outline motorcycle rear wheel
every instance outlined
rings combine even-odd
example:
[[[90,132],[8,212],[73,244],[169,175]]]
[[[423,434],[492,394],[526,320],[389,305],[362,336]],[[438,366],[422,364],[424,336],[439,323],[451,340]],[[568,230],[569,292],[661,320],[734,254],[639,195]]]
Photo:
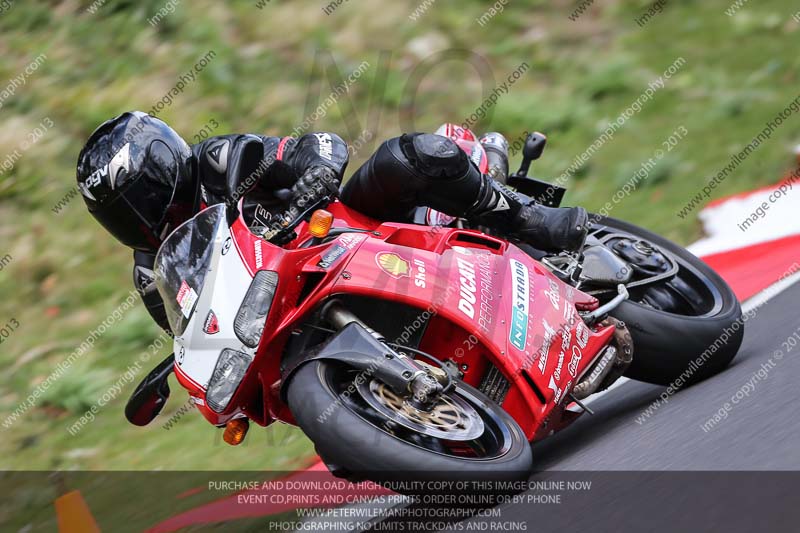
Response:
[[[622,304],[610,314],[627,324],[633,338],[634,352],[633,362],[624,374],[629,378],[661,385],[696,383],[721,371],[731,363],[741,344],[744,332],[741,305],[730,287],[714,270],[687,250],[658,235],[629,223],[608,217],[593,215],[594,227],[648,241],[677,260],[680,270],[677,283],[663,283],[635,296]],[[680,309],[658,309],[651,304],[655,300],[665,301],[665,291],[673,300],[682,304]]]
[[[532,464],[530,445],[521,429],[511,416],[477,390],[459,381],[452,393],[467,402],[480,417],[484,425],[484,432],[472,441],[452,441],[422,434],[390,421],[365,400],[353,384],[358,382],[359,372],[336,362],[312,361],[300,367],[292,378],[287,391],[288,404],[298,424],[314,443],[318,453],[337,476],[353,479],[370,479],[377,482],[398,481],[440,481],[463,480],[494,481],[521,481],[529,477]]]

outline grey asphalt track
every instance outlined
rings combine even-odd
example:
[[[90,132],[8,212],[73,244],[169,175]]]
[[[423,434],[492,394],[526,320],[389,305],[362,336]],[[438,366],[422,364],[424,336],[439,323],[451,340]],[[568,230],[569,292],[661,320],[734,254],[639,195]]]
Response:
[[[581,417],[572,427],[532,447],[537,470],[530,480],[591,480],[592,489],[583,493],[561,491],[561,504],[549,505],[526,502],[501,505],[495,509],[499,516],[478,518],[452,525],[442,531],[512,530],[524,523],[526,531],[729,531],[799,531],[800,514],[797,495],[800,471],[800,343],[792,347],[788,338],[800,339],[800,284],[796,283],[764,304],[747,323],[743,345],[731,366],[720,374],[675,394],[647,419],[637,423],[644,410],[665,391],[665,387],[629,381],[590,404],[596,415]],[[727,417],[716,424],[702,428],[728,402]]]
[[[517,496],[518,500],[485,509],[482,516],[462,521],[447,519],[448,507],[416,503],[404,508],[408,513],[372,522],[365,531],[418,531],[423,523],[426,531],[634,532],[717,531],[800,531],[800,507],[797,495],[800,478],[800,345],[800,283],[794,283],[758,308],[746,324],[743,345],[730,367],[720,374],[671,396],[646,418],[641,417],[667,388],[629,381],[591,402],[595,415],[583,415],[575,424],[556,435],[532,446],[536,471],[529,482],[554,483],[592,483],[586,490],[550,489],[537,486]],[[707,424],[721,410],[727,415],[717,423]]]
[[[583,415],[574,425],[532,447],[537,468],[547,470],[800,470],[800,342],[793,348],[784,344],[796,332],[800,338],[800,284],[795,284],[757,309],[755,316],[747,322],[743,344],[731,366],[723,372],[697,385],[678,392],[639,425],[636,420],[652,402],[660,397],[665,387],[630,381],[591,404],[595,416]],[[727,402],[730,406],[726,418],[704,431],[703,427]]]

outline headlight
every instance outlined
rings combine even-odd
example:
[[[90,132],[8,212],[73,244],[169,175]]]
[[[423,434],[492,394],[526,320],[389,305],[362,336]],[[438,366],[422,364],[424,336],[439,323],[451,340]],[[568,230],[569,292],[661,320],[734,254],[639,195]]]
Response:
[[[255,348],[259,343],[278,283],[278,273],[271,271],[258,271],[255,276],[246,294],[243,302],[234,321],[234,330],[240,341],[250,348]]]
[[[209,383],[206,394],[206,402],[209,407],[216,412],[222,412],[228,405],[251,362],[251,357],[247,354],[226,348],[221,353]]]

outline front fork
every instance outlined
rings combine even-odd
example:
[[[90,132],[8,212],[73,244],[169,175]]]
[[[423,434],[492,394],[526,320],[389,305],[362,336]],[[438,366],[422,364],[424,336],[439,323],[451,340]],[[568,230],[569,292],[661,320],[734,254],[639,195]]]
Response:
[[[350,329],[353,336],[353,328],[359,329],[370,337],[370,339],[361,338],[359,342],[368,342],[376,347],[372,357],[358,357],[349,362],[358,369],[367,372],[390,387],[396,394],[409,398],[409,402],[419,410],[429,410],[436,404],[450,379],[446,371],[417,361],[409,357],[404,353],[389,346],[383,336],[368,326],[339,302],[334,300],[326,304],[322,310],[322,316],[340,332],[338,336]]]

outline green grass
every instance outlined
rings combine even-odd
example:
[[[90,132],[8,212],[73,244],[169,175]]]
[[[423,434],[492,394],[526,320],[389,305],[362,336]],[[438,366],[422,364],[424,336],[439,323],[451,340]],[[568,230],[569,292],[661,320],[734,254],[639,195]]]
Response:
[[[0,255],[11,254],[14,260],[0,272],[0,326],[13,317],[22,325],[0,348],[0,362],[7,370],[0,379],[0,421],[126,297],[130,287],[131,254],[104,233],[76,198],[58,216],[50,210],[74,185],[74,165],[83,141],[100,121],[130,108],[149,110],[203,54],[212,49],[218,56],[160,116],[189,138],[213,117],[222,124],[214,133],[250,131],[277,134],[291,131],[331,88],[318,59],[330,56],[344,76],[366,59],[372,67],[315,127],[339,132],[352,141],[368,123],[380,140],[407,129],[432,130],[446,120],[461,122],[473,112],[495,81],[481,78],[466,58],[441,63],[412,87],[407,81],[421,61],[438,49],[467,48],[479,55],[499,82],[525,60],[532,67],[475,129],[502,131],[511,139],[527,128],[544,131],[551,139],[546,154],[534,167],[538,177],[557,176],[678,56],[688,64],[571,179],[567,202],[598,209],[675,128],[685,126],[690,132],[642,187],[612,212],[685,244],[700,236],[695,218],[678,219],[676,212],[799,92],[798,24],[790,19],[797,6],[790,0],[750,3],[731,19],[713,2],[672,2],[643,29],[633,22],[649,3],[599,1],[576,22],[568,20],[573,2],[512,2],[482,29],[475,21],[487,7],[479,1],[439,0],[414,24],[407,17],[419,3],[383,0],[345,3],[327,17],[320,2],[272,2],[260,11],[253,2],[184,2],[155,29],[146,22],[165,2],[108,1],[94,16],[85,11],[88,1],[17,3],[0,17],[0,82],[15,76],[40,52],[48,61],[0,108],[0,159],[12,152],[35,126],[49,116],[55,125],[0,180]],[[218,432],[196,416],[186,416],[173,430],[134,428],[125,422],[121,411],[132,384],[75,438],[65,431],[159,333],[140,306],[126,314],[40,403],[0,439],[0,469],[221,469],[240,470],[292,468],[312,447],[297,431],[288,442],[268,446],[261,442],[235,449],[220,444]],[[800,138],[800,119],[792,118],[714,193],[722,196],[776,180],[790,162],[788,151]],[[177,383],[166,416],[184,402]],[[368,156],[375,143],[359,152],[351,170]],[[391,51],[381,62],[379,50]]]

